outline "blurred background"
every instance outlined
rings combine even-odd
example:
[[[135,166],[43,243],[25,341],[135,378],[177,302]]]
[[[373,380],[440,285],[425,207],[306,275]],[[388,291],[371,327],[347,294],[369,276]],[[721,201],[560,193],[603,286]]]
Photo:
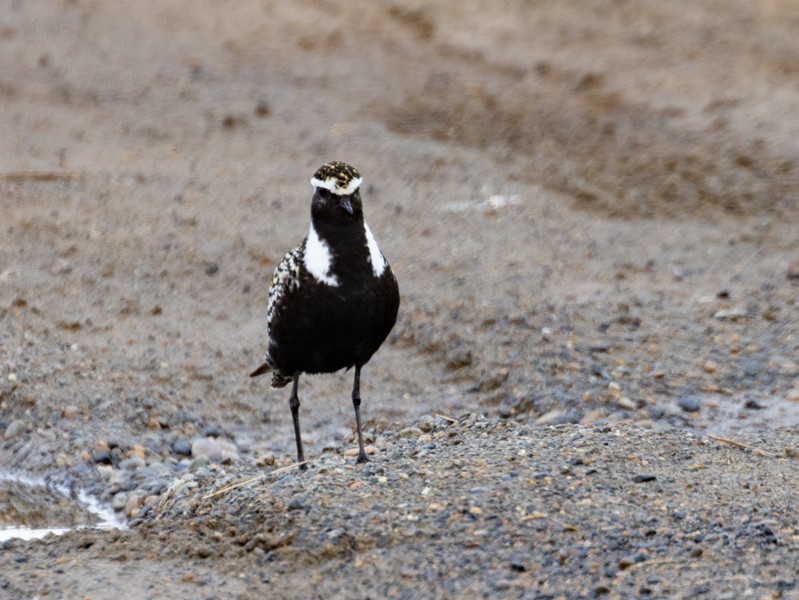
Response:
[[[293,444],[286,392],[246,378],[266,347],[266,291],[276,262],[307,233],[312,172],[329,160],[344,160],[362,171],[366,218],[400,281],[403,300],[399,321],[390,339],[364,370],[363,413],[372,439],[389,421],[406,425],[426,412],[453,417],[469,411],[542,424],[633,421],[648,427],[689,426],[725,433],[799,422],[797,286],[799,282],[799,3],[794,0],[638,2],[599,0],[413,2],[333,1],[1,1],[0,14],[0,424],[3,463],[37,472],[57,466],[77,470],[107,448],[144,447],[149,462],[182,455],[175,442],[206,436],[231,440],[237,453],[292,455]],[[300,392],[307,453],[351,443],[350,374],[303,378]]]

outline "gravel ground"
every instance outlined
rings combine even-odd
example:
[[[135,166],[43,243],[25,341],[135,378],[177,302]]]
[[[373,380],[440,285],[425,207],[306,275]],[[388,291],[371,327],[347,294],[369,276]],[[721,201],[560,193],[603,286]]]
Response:
[[[372,462],[360,467],[338,452],[325,453],[303,474],[292,464],[262,471],[249,464],[209,464],[178,477],[151,510],[132,520],[130,530],[103,533],[77,531],[35,542],[6,541],[0,562],[4,575],[0,584],[10,597],[26,597],[31,591],[55,597],[107,597],[109,586],[130,598],[206,597],[495,597],[498,593],[527,598],[572,597],[793,597],[798,593],[799,527],[795,518],[799,495],[796,437],[783,432],[751,439],[745,448],[685,431],[652,432],[628,425],[534,427],[468,414],[456,420],[427,415],[406,429],[384,431],[374,440]]]
[[[90,496],[129,525],[121,530],[82,529],[36,541],[0,541],[0,598],[457,597],[799,597],[796,469],[799,419],[799,131],[798,6],[794,0],[613,3],[599,1],[411,3],[149,1],[109,4],[79,0],[7,2],[0,14],[0,228],[0,524],[63,528],[98,523],[83,501]],[[363,172],[366,217],[399,278],[403,302],[397,327],[363,373],[363,415],[373,461],[354,467],[350,374],[303,378],[300,390],[308,473],[296,472],[287,394],[246,378],[264,350],[266,290],[275,262],[307,232],[310,174],[328,160],[346,160]]]

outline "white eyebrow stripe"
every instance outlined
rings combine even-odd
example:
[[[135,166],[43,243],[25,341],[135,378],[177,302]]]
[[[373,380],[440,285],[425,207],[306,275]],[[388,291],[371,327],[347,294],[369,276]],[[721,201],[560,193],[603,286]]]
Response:
[[[360,186],[362,182],[362,178],[360,177],[350,180],[347,186],[343,188],[338,185],[338,181],[334,178],[329,178],[321,180],[314,177],[310,180],[312,187],[325,189],[336,195],[349,195],[355,192]]]

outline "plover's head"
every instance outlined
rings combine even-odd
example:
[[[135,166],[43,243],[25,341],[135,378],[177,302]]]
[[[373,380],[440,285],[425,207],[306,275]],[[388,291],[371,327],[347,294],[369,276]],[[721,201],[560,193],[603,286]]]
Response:
[[[311,184],[317,189],[324,189],[335,195],[343,196],[347,196],[351,195],[358,190],[362,182],[361,174],[354,167],[342,162],[330,162],[319,168],[311,179]]]
[[[315,190],[314,199],[314,207],[330,209],[336,207],[344,210],[349,216],[358,216],[362,214],[359,190],[362,180],[360,173],[353,167],[343,162],[330,162],[319,168],[310,181]]]

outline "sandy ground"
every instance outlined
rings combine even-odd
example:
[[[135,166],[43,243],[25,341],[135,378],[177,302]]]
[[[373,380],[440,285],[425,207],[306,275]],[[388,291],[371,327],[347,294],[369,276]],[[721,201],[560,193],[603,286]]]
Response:
[[[406,597],[499,592],[535,596],[643,595],[644,579],[618,578],[624,557],[652,554],[652,560],[632,559],[637,573],[670,582],[648,594],[716,597],[748,588],[752,596],[798,594],[795,432],[799,423],[799,2],[4,2],[0,11],[0,460],[7,467],[93,492],[102,502],[121,497],[119,511],[135,518],[127,532],[76,532],[46,542],[8,542],[1,551],[0,597],[243,597],[287,594]],[[210,522],[205,496],[233,482],[289,465],[294,450],[286,394],[246,377],[265,347],[266,290],[275,262],[306,233],[310,197],[308,178],[327,160],[345,160],[362,171],[365,215],[399,279],[403,301],[397,328],[363,373],[364,418],[375,453],[367,472],[348,467],[353,422],[348,374],[302,379],[305,452],[316,463],[304,481],[292,472],[213,497],[234,521]],[[579,516],[594,526],[570,530],[543,517],[564,509],[547,503],[539,487],[525,484],[502,501],[484,472],[444,477],[462,448],[482,447],[501,473],[503,430],[549,443],[524,448],[537,466],[524,465],[517,481],[541,480],[576,459],[573,436],[583,435],[601,461],[621,468],[638,446],[639,458],[681,510],[679,535],[654,534],[658,556],[631,532],[645,526],[625,506],[645,483],[601,468],[578,498],[601,507]],[[369,478],[397,477],[379,505],[410,506],[427,486],[443,496],[412,513],[430,528],[444,528],[453,521],[427,519],[427,506],[456,500],[482,485],[496,501],[496,513],[525,507],[509,538],[490,532],[477,547],[467,531],[407,538],[370,525]],[[366,515],[353,526],[367,539],[324,554],[330,530],[348,531],[339,516],[355,505]],[[209,439],[226,444],[228,464],[198,461],[175,444]],[[285,518],[273,501],[308,487],[309,521]],[[408,444],[434,445],[425,468],[435,481],[416,490]],[[484,575],[451,557],[469,554],[471,565],[523,561],[504,575]],[[718,534],[713,550],[693,556],[681,536]],[[234,552],[214,526],[262,541]],[[512,556],[503,550],[524,535],[554,548],[549,553],[522,545]],[[445,566],[428,574],[415,560],[428,550]],[[769,539],[739,544],[743,520]],[[718,577],[702,581],[676,568],[686,562]],[[700,459],[676,460],[674,447],[702,447]],[[486,414],[485,429],[457,421],[463,414]],[[571,474],[547,493],[569,496]],[[597,440],[618,431],[619,452]],[[349,491],[329,498],[315,497],[318,487]],[[448,427],[461,427],[458,444],[446,444]],[[709,434],[743,442],[747,448],[717,443]],[[547,529],[523,529],[530,522],[549,522]]]

